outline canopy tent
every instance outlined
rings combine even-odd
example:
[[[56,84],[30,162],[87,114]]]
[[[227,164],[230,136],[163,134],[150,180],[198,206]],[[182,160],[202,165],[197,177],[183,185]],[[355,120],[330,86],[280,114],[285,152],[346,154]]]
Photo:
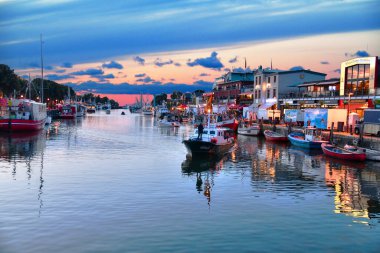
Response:
[[[262,109],[267,109],[271,107],[277,103],[277,101],[270,101],[272,102],[267,102],[263,104],[259,107],[260,111]]]

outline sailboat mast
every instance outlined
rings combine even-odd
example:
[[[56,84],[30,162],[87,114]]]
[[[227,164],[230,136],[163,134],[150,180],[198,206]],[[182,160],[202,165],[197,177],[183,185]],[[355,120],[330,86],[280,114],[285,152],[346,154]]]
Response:
[[[31,85],[30,72],[29,74],[28,87],[29,98],[31,101]]]
[[[44,83],[43,66],[43,58],[42,45],[43,43],[42,38],[42,34],[40,34],[40,43],[41,51],[40,49],[41,53],[41,100],[42,104],[44,100]]]

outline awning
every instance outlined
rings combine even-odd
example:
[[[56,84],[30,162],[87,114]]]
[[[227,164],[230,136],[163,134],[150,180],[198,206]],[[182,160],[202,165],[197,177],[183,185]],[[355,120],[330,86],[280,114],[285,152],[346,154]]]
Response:
[[[277,103],[278,102],[272,101],[274,102],[268,102],[260,106],[259,109],[266,109],[271,107]]]

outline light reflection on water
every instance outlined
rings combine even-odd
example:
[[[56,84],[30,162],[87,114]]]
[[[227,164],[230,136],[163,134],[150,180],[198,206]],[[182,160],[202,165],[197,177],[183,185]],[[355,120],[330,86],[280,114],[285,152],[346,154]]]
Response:
[[[236,145],[228,155],[211,159],[190,159],[181,141],[188,136],[193,127],[188,125],[177,128],[157,128],[154,118],[128,114],[122,117],[120,110],[107,115],[103,112],[72,121],[57,121],[44,131],[30,135],[0,135],[0,195],[2,202],[0,224],[0,252],[92,252],[96,251],[117,252],[229,252],[244,251],[271,252],[275,251],[288,252],[325,252],[379,252],[380,192],[380,165],[374,162],[358,163],[339,161],[325,157],[321,152],[310,152],[285,144],[267,142],[262,138],[238,136]]]

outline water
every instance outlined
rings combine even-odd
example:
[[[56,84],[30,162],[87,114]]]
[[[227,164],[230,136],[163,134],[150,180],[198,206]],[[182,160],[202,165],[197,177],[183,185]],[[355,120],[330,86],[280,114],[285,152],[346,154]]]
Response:
[[[261,138],[238,136],[238,143],[230,154],[220,159],[195,161],[186,158],[186,149],[181,142],[192,130],[192,126],[182,126],[178,129],[160,129],[154,125],[154,118],[128,114],[123,116],[119,110],[107,115],[101,111],[76,121],[56,121],[46,131],[30,136],[0,136],[0,252],[170,252],[380,252],[380,164],[371,162],[363,164],[341,162],[327,158],[319,153],[309,153],[291,146],[270,143]]]

